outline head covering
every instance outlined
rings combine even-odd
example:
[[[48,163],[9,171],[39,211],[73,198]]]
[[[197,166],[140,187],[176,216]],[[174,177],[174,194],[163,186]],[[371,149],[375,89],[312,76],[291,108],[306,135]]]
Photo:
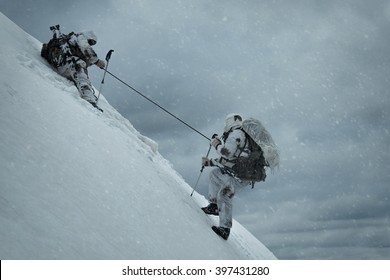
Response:
[[[227,132],[232,129],[240,127],[242,123],[242,118],[240,114],[229,114],[225,119],[225,123],[224,132]]]
[[[97,38],[96,34],[92,31],[82,31],[84,32],[80,32],[80,36],[81,34],[85,39],[87,43],[91,46],[95,45],[97,42]]]
[[[89,39],[93,40],[97,42],[97,37],[95,33],[93,33],[95,32],[91,30],[89,31],[84,31],[80,33],[83,34],[89,41]]]

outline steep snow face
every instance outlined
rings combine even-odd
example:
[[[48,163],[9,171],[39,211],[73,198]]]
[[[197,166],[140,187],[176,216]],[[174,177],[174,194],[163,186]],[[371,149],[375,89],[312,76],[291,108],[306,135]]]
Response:
[[[218,221],[204,215],[199,207],[207,204],[205,199],[199,195],[189,196],[191,189],[158,152],[156,142],[139,134],[128,121],[124,118],[101,97],[99,103],[105,113],[99,112],[79,97],[77,90],[70,82],[56,74],[40,56],[41,43],[21,30],[0,13],[2,46],[0,50],[0,90],[1,94],[0,117],[0,259],[275,259],[274,255],[238,223],[234,222],[232,234],[227,242],[214,234],[209,227]]]

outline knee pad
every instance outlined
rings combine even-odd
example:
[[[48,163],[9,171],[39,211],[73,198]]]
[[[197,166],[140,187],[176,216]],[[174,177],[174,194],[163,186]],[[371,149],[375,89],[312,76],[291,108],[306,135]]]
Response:
[[[234,194],[234,190],[230,187],[224,187],[226,188],[222,189],[222,194],[224,197],[228,197],[229,199],[233,198]]]

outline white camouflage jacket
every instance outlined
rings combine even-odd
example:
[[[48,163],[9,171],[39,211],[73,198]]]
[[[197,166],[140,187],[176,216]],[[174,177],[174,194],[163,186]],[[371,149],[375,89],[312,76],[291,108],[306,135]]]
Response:
[[[216,161],[221,164],[228,167],[233,167],[235,159],[239,156],[248,156],[248,151],[245,150],[246,140],[245,133],[241,129],[237,128],[229,133],[223,144],[217,146],[216,149],[217,153],[221,156]]]

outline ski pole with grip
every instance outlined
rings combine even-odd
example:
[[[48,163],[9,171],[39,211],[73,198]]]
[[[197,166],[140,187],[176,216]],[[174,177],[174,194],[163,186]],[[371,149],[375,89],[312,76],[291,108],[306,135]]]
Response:
[[[102,77],[101,85],[99,91],[98,97],[97,98],[96,103],[97,105],[101,92],[104,82],[104,81],[107,71],[110,58],[111,58],[112,52],[113,52],[115,51],[111,49],[107,54],[106,57],[106,62],[107,60],[106,66],[104,70],[103,79]]]
[[[204,169],[205,165],[202,165],[200,172],[200,173],[197,180],[195,185],[190,195],[191,196],[193,196],[193,194],[196,189],[202,173]],[[207,150],[206,158],[208,158],[210,151],[212,146],[211,143],[210,143],[208,151]],[[213,139],[219,135],[215,134],[212,136],[212,140]]]

